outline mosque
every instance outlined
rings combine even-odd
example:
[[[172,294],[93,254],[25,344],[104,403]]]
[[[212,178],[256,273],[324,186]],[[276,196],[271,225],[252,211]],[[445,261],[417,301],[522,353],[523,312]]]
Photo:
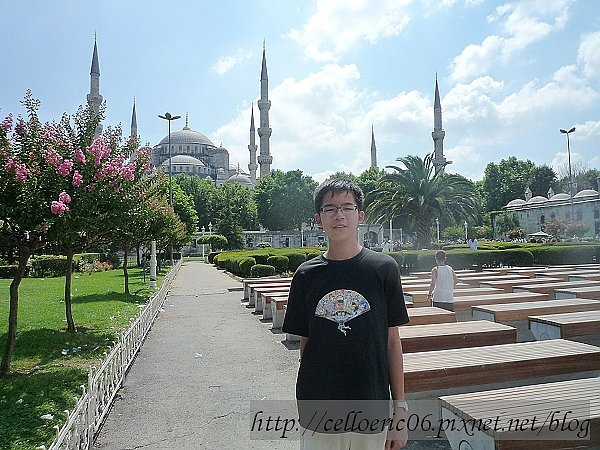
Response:
[[[228,150],[221,145],[217,146],[205,135],[190,128],[187,114],[184,128],[170,133],[171,148],[169,153],[169,135],[165,136],[158,144],[151,148],[151,160],[152,166],[168,172],[170,165],[173,176],[181,173],[211,180],[218,186],[227,181],[252,189],[257,182],[257,168],[260,177],[270,174],[272,159],[270,149],[270,138],[272,131],[269,120],[269,111],[272,103],[268,98],[268,77],[265,46],[263,45],[262,63],[260,83],[260,99],[258,103],[260,118],[260,127],[256,129],[254,123],[254,106],[250,117],[249,156],[248,173],[243,173],[238,163],[237,167],[230,164]],[[90,92],[87,96],[87,102],[97,114],[103,101],[100,91],[100,75],[97,45],[95,40],[90,75]],[[134,102],[131,123],[131,136],[138,136],[135,100]],[[96,130],[96,137],[102,133],[102,126],[100,123]],[[256,145],[256,132],[259,137],[259,146]]]

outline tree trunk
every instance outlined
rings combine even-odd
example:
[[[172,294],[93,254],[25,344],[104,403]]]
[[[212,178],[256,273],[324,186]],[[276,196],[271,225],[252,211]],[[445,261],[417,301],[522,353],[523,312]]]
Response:
[[[67,324],[67,332],[76,332],[72,314],[71,291],[72,273],[73,249],[66,252],[67,261],[66,259],[65,293],[65,308]]]
[[[10,294],[8,330],[6,345],[0,366],[0,377],[5,377],[9,375],[10,371],[10,364],[15,344],[17,328],[18,305],[19,285],[25,274],[27,261],[30,255],[30,249],[24,246],[20,247],[19,256],[19,260],[17,272],[11,283],[9,290]]]
[[[126,250],[125,249],[124,254],[123,270],[124,278],[124,293],[126,294],[130,294],[128,279],[128,251]]]
[[[431,229],[431,220],[424,218],[418,218],[416,223],[417,245],[417,249],[421,249],[425,246],[429,247],[431,239],[430,233]]]

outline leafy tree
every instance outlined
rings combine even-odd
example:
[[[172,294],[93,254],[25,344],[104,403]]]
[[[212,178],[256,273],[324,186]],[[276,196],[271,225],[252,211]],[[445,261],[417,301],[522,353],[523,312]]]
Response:
[[[173,209],[181,221],[185,226],[187,235],[192,236],[197,231],[198,217],[195,207],[193,198],[185,193],[183,189],[176,183],[173,183]]]
[[[254,193],[258,209],[258,218],[260,223],[269,230],[281,230],[298,229],[303,222],[309,222],[314,214],[313,193],[318,184],[309,176],[303,175],[301,170],[294,170],[285,173],[279,170],[274,170],[267,176],[261,177],[255,189]]]
[[[473,190],[473,185],[470,181],[459,175],[442,173],[434,174],[433,154],[428,154],[424,159],[411,155],[397,159],[406,167],[389,166],[394,172],[383,176],[381,186],[372,191],[369,197],[370,204],[367,210],[368,219],[379,223],[386,222],[391,218],[405,216],[410,217],[416,227],[416,243],[415,248],[420,248],[430,243],[430,236],[433,222],[436,217],[441,219],[453,217],[473,217],[477,214],[478,206],[476,199],[472,194]]]
[[[362,190],[366,197],[368,197],[369,193],[376,189],[379,185],[383,176],[385,175],[385,170],[371,167],[362,173],[356,178],[356,182]]]
[[[218,189],[212,180],[204,179],[194,176],[190,176],[186,174],[180,174],[175,177],[175,181],[183,190],[186,194],[192,198],[198,218],[198,228],[204,227],[208,230],[208,225],[215,219],[218,206]]]
[[[503,211],[495,215],[495,226],[498,232],[502,234],[507,234],[511,230],[519,228],[519,222],[517,218],[516,214]]]
[[[537,167],[530,160],[522,161],[513,156],[498,163],[489,163],[486,167],[483,180],[477,185],[482,197],[483,211],[488,212],[502,209],[507,203],[516,198],[523,198],[525,190],[529,187],[533,196],[546,196],[550,188],[557,189],[557,176],[553,169],[545,165]]]
[[[216,234],[206,234],[201,236],[198,240],[198,244],[208,244],[214,249],[224,249],[228,245],[228,241],[226,237],[222,235]]]
[[[441,235],[444,240],[449,241],[456,241],[460,240],[460,241],[464,240],[464,227],[461,225],[454,225],[445,228],[441,231]]]

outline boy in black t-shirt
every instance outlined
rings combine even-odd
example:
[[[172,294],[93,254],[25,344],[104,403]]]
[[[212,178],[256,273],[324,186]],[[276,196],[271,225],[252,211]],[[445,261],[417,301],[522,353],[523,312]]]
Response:
[[[391,256],[363,248],[357,241],[357,227],[364,219],[364,195],[358,186],[346,180],[332,179],[321,184],[315,191],[315,221],[322,226],[329,239],[329,248],[324,254],[302,264],[296,272],[291,285],[283,331],[301,336],[300,352],[301,362],[296,387],[300,424],[306,429],[301,442],[301,449],[354,449],[371,450],[396,449],[406,446],[407,434],[402,421],[406,419],[407,406],[404,400],[404,383],[402,349],[397,327],[409,321],[404,302],[398,267]],[[390,417],[390,389],[393,400],[393,422],[380,420]],[[388,432],[390,425],[398,432]],[[355,414],[360,409],[362,416]]]

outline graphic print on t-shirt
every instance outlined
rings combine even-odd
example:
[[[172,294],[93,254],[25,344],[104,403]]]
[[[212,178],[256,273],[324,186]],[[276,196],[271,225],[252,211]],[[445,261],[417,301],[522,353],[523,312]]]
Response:
[[[338,323],[338,329],[346,336],[346,330],[352,329],[345,324],[351,320],[370,310],[370,305],[366,298],[356,291],[344,289],[341,289],[330,292],[320,299],[315,310],[315,315]]]

